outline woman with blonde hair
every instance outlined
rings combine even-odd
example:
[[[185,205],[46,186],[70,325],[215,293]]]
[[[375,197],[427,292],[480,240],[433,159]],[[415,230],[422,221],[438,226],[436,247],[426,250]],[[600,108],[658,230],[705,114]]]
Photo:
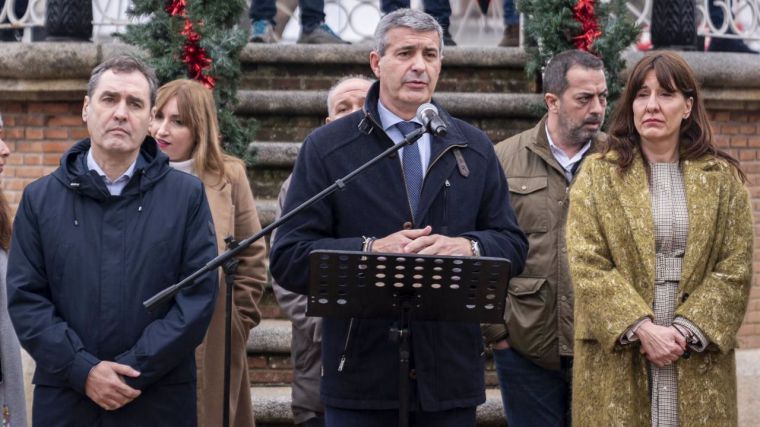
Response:
[[[221,148],[216,108],[211,91],[196,81],[183,79],[170,82],[159,89],[150,128],[150,132],[161,150],[169,156],[171,166],[199,177],[204,184],[214,223],[220,252],[225,249],[224,238],[231,236],[239,241],[261,230],[253,196],[242,161],[224,153]],[[231,341],[231,365],[230,426],[254,426],[247,366],[246,343],[250,330],[260,322],[260,314],[257,303],[263,291],[266,279],[265,243],[259,240],[241,253],[234,284]],[[211,323],[203,342],[196,350],[197,376],[197,397],[198,425],[211,427],[222,426],[224,363],[224,331],[225,291],[224,276],[220,269],[220,289]]]
[[[737,424],[735,360],[736,334],[746,311],[752,274],[753,222],[749,196],[744,184],[745,177],[736,160],[714,146],[708,118],[694,73],[684,59],[672,52],[661,51],[645,56],[631,69],[625,89],[610,123],[608,144],[597,154],[588,157],[571,190],[566,239],[575,296],[575,331],[572,416],[574,426],[729,426]]]

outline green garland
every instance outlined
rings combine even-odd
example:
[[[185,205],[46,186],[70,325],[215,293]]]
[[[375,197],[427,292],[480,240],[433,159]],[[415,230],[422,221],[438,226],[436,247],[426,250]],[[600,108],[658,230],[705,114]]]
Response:
[[[584,26],[573,10],[582,3],[591,4],[591,10],[596,19],[595,25],[599,32],[593,35],[593,42],[588,50],[602,59],[604,63],[608,89],[608,111],[622,92],[622,85],[618,74],[626,67],[621,53],[637,40],[640,31],[628,14],[625,0],[610,0],[609,2],[576,0],[518,0],[518,8],[526,17],[524,27],[526,38],[538,42],[525,48],[530,57],[526,69],[529,75],[534,75],[544,68],[552,56],[563,51],[576,48],[576,40],[584,36]]]
[[[127,13],[131,17],[147,18],[144,23],[129,25],[125,33],[119,36],[127,43],[140,47],[150,55],[145,60],[155,68],[159,80],[162,84],[178,78],[190,78],[194,77],[188,70],[186,45],[189,37],[185,34],[187,22],[192,24],[193,35],[197,38],[197,45],[210,60],[203,74],[214,83],[214,96],[218,109],[218,116],[223,147],[225,151],[244,160],[248,166],[252,164],[253,156],[248,147],[255,131],[255,123],[249,122],[243,123],[233,114],[238,103],[237,92],[241,71],[239,58],[241,50],[247,43],[247,32],[238,25],[239,18],[244,12],[248,4],[247,0],[210,0],[200,1],[134,0]],[[180,2],[186,16],[172,15],[168,10]]]

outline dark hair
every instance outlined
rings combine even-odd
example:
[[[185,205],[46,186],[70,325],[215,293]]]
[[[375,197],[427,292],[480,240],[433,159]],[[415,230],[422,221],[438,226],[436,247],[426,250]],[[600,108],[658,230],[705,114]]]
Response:
[[[614,111],[609,125],[608,140],[601,150],[603,154],[613,151],[618,152],[617,165],[625,173],[632,164],[636,150],[640,150],[640,136],[635,127],[633,115],[633,103],[636,95],[643,85],[647,74],[653,70],[660,86],[671,92],[680,92],[684,97],[693,99],[691,114],[680,123],[680,160],[695,160],[707,155],[722,159],[735,167],[742,181],[746,181],[746,176],[741,169],[738,161],[727,153],[713,146],[711,127],[694,72],[685,60],[674,52],[660,51],[645,56],[634,66],[629,75],[624,92]]]
[[[598,70],[604,70],[604,64],[601,59],[588,52],[580,50],[569,50],[560,53],[552,57],[546,67],[543,77],[543,85],[544,93],[551,93],[560,96],[568,88],[567,73],[572,67],[577,65],[587,69]]]
[[[158,87],[158,80],[153,69],[134,56],[128,55],[118,55],[104,61],[93,69],[87,87],[87,95],[92,98],[101,77],[107,70],[114,70],[114,72],[130,72],[137,71],[144,75],[149,84],[150,107],[155,104],[156,94]]]

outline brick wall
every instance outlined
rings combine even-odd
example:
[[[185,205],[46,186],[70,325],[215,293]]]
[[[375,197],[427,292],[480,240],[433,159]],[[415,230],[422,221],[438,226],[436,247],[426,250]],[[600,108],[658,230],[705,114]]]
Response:
[[[747,175],[748,179],[747,185],[751,194],[755,225],[754,259],[753,264],[754,273],[747,314],[739,332],[739,343],[741,348],[760,348],[760,102],[754,101],[734,102],[736,101],[709,102],[708,108],[712,122],[716,144],[740,160],[744,171]]]
[[[0,108],[5,124],[5,141],[13,152],[2,178],[2,187],[14,210],[20,198],[23,187],[37,178],[54,170],[62,153],[76,141],[87,136],[86,130],[81,121],[81,101],[38,102],[34,101],[0,101]],[[760,348],[760,101],[712,101],[707,104],[713,126],[717,145],[739,158],[748,177],[748,185],[752,198],[755,221],[755,249],[754,274],[748,312],[739,333],[739,343],[742,348]],[[289,361],[277,358],[259,361],[251,368],[253,373],[267,366],[275,371],[281,368],[289,370]],[[280,316],[272,298],[267,298],[263,306],[266,317]],[[265,373],[259,375],[273,375],[282,380],[281,373]]]
[[[60,155],[76,141],[87,136],[87,131],[82,122],[81,116],[82,102],[12,102],[0,102],[0,108],[5,128],[5,136],[4,140],[12,152],[2,177],[2,187],[8,200],[14,210],[20,199],[23,188],[28,184],[38,178],[53,171],[58,166]]]

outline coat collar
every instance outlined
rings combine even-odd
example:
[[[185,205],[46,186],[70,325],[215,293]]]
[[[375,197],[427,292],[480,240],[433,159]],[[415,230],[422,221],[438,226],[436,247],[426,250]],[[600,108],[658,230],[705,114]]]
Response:
[[[710,244],[709,237],[714,236],[714,232],[704,232],[704,227],[713,227],[717,220],[719,191],[719,175],[714,172],[720,168],[714,158],[707,157],[699,160],[686,160],[681,162],[685,189],[689,224],[686,251],[682,267],[680,288],[687,286],[695,271],[700,255],[706,253]],[[655,283],[655,253],[656,249],[649,183],[643,159],[640,153],[636,151],[633,163],[628,171],[621,176],[616,166],[612,166],[613,170],[613,182],[617,183],[611,191],[617,192],[623,208],[623,213],[632,232],[633,238],[649,283]],[[613,152],[608,154],[608,160],[613,160],[618,156]],[[624,244],[624,242],[611,242],[611,244]]]
[[[564,169],[555,158],[551,151],[546,133],[546,124],[549,114],[545,114],[538,124],[530,131],[534,136],[526,147],[541,158],[547,164],[558,172],[564,177],[565,172]],[[591,146],[584,156],[597,152],[601,143],[606,137],[605,133],[600,132],[593,137]]]
[[[453,168],[456,167],[456,159],[447,152],[456,147],[465,148],[469,145],[461,130],[453,118],[436,100],[432,98],[431,103],[437,107],[439,116],[447,126],[448,133],[442,137],[430,135],[431,143],[430,164],[423,183],[423,187],[418,208],[415,218],[423,218],[436,196],[444,185]],[[368,135],[374,133],[388,144],[393,143],[383,130],[377,107],[379,98],[380,82],[376,81],[369,89],[363,110],[365,115],[359,123],[358,127],[361,132]]]

